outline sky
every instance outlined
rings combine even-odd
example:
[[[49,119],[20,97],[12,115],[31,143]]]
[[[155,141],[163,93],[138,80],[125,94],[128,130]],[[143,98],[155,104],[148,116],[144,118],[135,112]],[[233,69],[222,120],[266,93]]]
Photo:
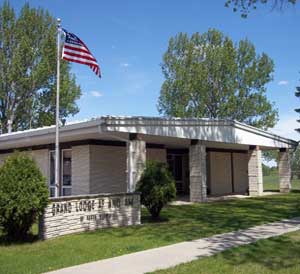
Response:
[[[274,61],[275,65],[274,80],[267,85],[267,95],[270,101],[274,102],[279,111],[279,122],[271,131],[280,135],[298,140],[300,135],[293,130],[300,126],[295,120],[299,118],[293,109],[300,107],[300,100],[294,96],[295,87],[300,84],[300,24],[300,4],[289,7],[283,11],[273,10],[268,6],[259,6],[258,10],[251,12],[247,19],[242,19],[240,14],[232,12],[232,9],[224,7],[225,0],[200,1],[196,0],[181,1],[177,0],[128,1],[78,0],[34,0],[28,1],[31,6],[40,7],[48,10],[55,17],[61,18],[63,27],[81,38],[87,45],[99,62],[102,72],[102,79],[97,78],[87,66],[72,63],[72,72],[76,75],[77,81],[81,86],[83,95],[78,102],[81,111],[68,121],[82,120],[103,115],[127,115],[158,116],[157,103],[163,78],[160,66],[163,54],[167,49],[169,39],[179,32],[186,32],[190,34],[197,32],[204,33],[210,28],[216,28],[232,38],[235,42],[247,38],[254,44],[258,53],[266,52]],[[18,11],[26,1],[20,0],[10,0],[11,5]]]

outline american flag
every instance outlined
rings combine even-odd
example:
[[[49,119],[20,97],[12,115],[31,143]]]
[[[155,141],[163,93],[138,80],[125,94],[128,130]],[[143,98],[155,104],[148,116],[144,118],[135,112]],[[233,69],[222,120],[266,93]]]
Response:
[[[87,65],[94,71],[97,76],[101,77],[101,73],[100,68],[95,58],[81,39],[79,38],[74,34],[69,32],[64,29],[62,29],[65,34],[65,40],[63,48],[62,58],[65,60],[78,63]]]

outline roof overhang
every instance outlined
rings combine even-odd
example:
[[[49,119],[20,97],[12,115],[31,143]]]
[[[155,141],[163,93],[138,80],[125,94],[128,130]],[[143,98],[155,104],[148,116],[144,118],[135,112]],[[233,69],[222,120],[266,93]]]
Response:
[[[265,149],[284,148],[295,148],[298,144],[298,142],[271,133],[236,121],[188,118],[165,118],[143,117],[122,117],[106,116],[87,121],[69,124],[60,128],[60,141],[65,142],[88,139],[104,139],[128,140],[129,133],[135,133],[159,137],[166,137],[184,139],[195,139],[210,142],[229,144],[234,144],[252,146],[260,146]],[[41,128],[0,135],[0,150],[45,144],[53,144],[55,141],[55,126]]]

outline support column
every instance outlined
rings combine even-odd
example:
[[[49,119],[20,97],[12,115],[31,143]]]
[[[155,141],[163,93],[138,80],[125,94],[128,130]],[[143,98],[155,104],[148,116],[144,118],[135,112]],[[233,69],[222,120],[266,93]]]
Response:
[[[189,149],[189,158],[190,180],[190,202],[205,202],[207,197],[207,181],[206,158],[206,146],[201,144],[201,142],[197,140],[192,140],[191,145]]]
[[[252,146],[254,147],[250,147],[250,149],[248,153],[249,158],[248,163],[248,174],[249,194],[251,196],[258,196],[262,195],[263,191],[263,184],[262,163],[262,153],[258,146]]]
[[[146,145],[145,141],[141,140],[140,136],[136,134],[130,134],[129,138],[129,142],[127,144],[127,192],[134,192],[136,188],[136,185],[140,178],[142,174],[145,167],[146,159]]]
[[[290,192],[291,188],[291,172],[290,161],[290,157],[288,149],[282,148],[284,149],[280,149],[279,154],[278,168],[279,176],[280,192],[285,193],[286,193]]]

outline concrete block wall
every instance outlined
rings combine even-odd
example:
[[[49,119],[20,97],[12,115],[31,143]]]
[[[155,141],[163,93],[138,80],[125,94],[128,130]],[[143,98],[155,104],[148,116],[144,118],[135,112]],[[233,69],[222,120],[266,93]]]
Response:
[[[206,201],[207,195],[207,180],[206,157],[206,147],[200,143],[196,143],[191,145],[189,151],[190,178],[190,202],[202,202]]]
[[[234,191],[235,193],[246,194],[248,190],[248,154],[246,153],[234,153],[232,154],[233,160],[233,166],[234,186]]]
[[[76,195],[89,194],[90,192],[90,170],[91,166],[90,157],[90,146],[88,145],[84,145],[80,146],[76,146],[72,147],[72,195]]]
[[[27,151],[23,152],[30,156],[35,160],[37,165],[40,169],[44,177],[45,176],[47,178],[47,182],[48,182],[49,176],[49,150],[47,149],[43,149],[41,150],[37,150]],[[9,156],[13,154],[11,153],[8,153],[4,154],[0,154],[0,166],[4,163],[5,159]]]
[[[249,191],[249,195],[252,196],[258,196],[262,195],[263,191],[263,184],[262,163],[262,154],[261,150],[258,149],[260,148],[257,148],[249,150],[248,155],[248,173]]]
[[[126,166],[126,161],[127,157],[126,152],[126,147],[110,146],[103,146],[91,145],[90,148],[90,194],[103,193],[115,193],[126,192],[127,188],[126,179],[127,179]]]
[[[288,150],[281,150],[279,153],[279,160],[278,164],[279,178],[280,192],[285,193],[286,193],[290,192],[291,188],[291,173],[290,160],[290,156]]]
[[[72,195],[77,195],[103,193],[118,193],[127,191],[127,151],[126,147],[116,146],[83,145],[79,146],[74,146],[71,148],[72,158]],[[131,154],[131,161],[132,167],[131,171],[132,185],[133,190],[143,171],[145,166],[146,156],[146,146],[144,141],[138,140],[130,140]],[[25,151],[35,159],[43,174],[47,179],[47,183],[49,182],[50,172],[49,149],[43,149],[41,150]],[[162,161],[166,161],[166,149],[149,149],[147,158]],[[12,153],[0,154],[0,165],[3,164],[4,160]]]
[[[50,174],[49,165],[49,150],[47,149],[43,149],[41,150],[36,150],[29,152],[32,156],[34,160],[35,160],[41,171],[43,175],[47,178],[47,182],[48,182]]]
[[[166,149],[154,148],[147,148],[146,151],[146,160],[153,160],[165,163],[167,162],[167,153]]]
[[[210,194],[213,195],[221,195],[228,194],[233,192],[232,183],[232,176],[231,153],[227,152],[208,152],[209,154],[210,164],[210,172],[209,176],[210,180]]]

